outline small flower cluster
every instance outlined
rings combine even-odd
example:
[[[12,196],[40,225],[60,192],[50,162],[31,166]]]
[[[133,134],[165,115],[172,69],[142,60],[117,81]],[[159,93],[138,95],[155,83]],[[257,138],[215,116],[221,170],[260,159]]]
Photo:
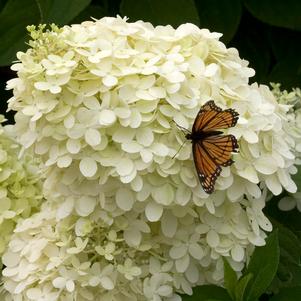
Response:
[[[4,256],[3,281],[7,300],[151,300],[180,301],[179,293],[192,294],[192,287],[206,283],[223,283],[223,257],[227,258],[237,272],[241,271],[254,248],[265,243],[266,231],[271,231],[272,225],[262,212],[268,191],[279,195],[283,188],[293,193],[297,188],[290,175],[294,170],[295,154],[283,128],[287,107],[278,104],[268,87],[248,84],[249,77],[254,75],[254,71],[247,67],[248,63],[240,58],[236,49],[228,49],[218,39],[221,35],[187,23],[175,29],[169,26],[154,27],[141,21],[130,23],[118,17],[86,22],[49,31],[30,29],[34,40],[28,52],[17,54],[19,61],[12,68],[18,72],[18,78],[8,81],[8,88],[13,89],[14,95],[9,102],[9,107],[17,112],[15,129],[20,142],[24,148],[32,150],[41,160],[47,174],[42,190],[47,200],[40,212],[18,223]],[[212,98],[221,108],[233,107],[240,115],[237,126],[228,130],[238,138],[240,152],[233,155],[235,162],[231,167],[225,167],[216,184],[216,190],[210,197],[201,189],[194,167],[190,145],[186,143],[178,154],[174,157],[186,138],[174,123],[189,130],[201,105]]]
[[[289,92],[280,89],[280,84],[272,84],[272,91],[275,97],[280,104],[288,107],[288,112],[286,115],[286,122],[284,123],[284,127],[290,140],[291,145],[296,157],[296,164],[301,165],[301,92],[300,88],[293,89]],[[296,207],[301,213],[301,197],[300,186],[298,192],[289,194],[281,199],[278,205],[280,209],[286,211],[294,209]]]
[[[12,130],[10,126],[2,126],[2,124],[5,120],[1,114],[0,119],[0,231],[1,235],[0,244],[0,255],[2,255],[12,234],[17,221],[21,218],[26,218],[38,211],[41,202],[42,196],[40,177],[37,165],[29,154],[19,157],[21,147],[16,141]]]

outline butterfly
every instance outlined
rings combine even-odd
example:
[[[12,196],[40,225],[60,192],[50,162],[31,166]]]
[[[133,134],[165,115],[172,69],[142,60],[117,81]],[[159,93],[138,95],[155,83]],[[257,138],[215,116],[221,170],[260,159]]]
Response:
[[[193,156],[196,169],[202,187],[206,193],[211,194],[214,190],[215,183],[222,170],[222,167],[229,166],[235,162],[231,158],[232,152],[238,152],[238,146],[237,139],[232,135],[223,135],[223,132],[219,129],[226,129],[235,126],[237,122],[239,114],[235,110],[231,109],[222,110],[220,107],[216,106],[213,100],[210,100],[201,107],[195,119],[192,129],[192,131],[185,135],[186,139],[191,140]]]

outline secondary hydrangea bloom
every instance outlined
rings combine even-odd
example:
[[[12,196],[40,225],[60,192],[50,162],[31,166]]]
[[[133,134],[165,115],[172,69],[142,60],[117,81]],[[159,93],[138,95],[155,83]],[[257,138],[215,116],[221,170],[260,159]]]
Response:
[[[29,154],[24,154],[21,158],[19,155],[21,148],[13,136],[13,132],[10,126],[2,126],[1,123],[5,121],[4,117],[0,114],[0,231],[1,235],[0,246],[0,255],[2,255],[12,234],[12,233],[17,222],[20,218],[26,218],[38,210],[41,199],[41,190],[40,175],[38,171],[38,167]]]
[[[154,27],[141,21],[130,23],[120,17],[103,19],[46,31],[31,28],[33,40],[28,51],[17,55],[20,62],[11,67],[18,72],[18,78],[8,81],[8,87],[15,93],[8,106],[16,112],[16,129],[21,145],[31,149],[41,159],[48,173],[43,192],[48,201],[39,213],[19,223],[4,256],[3,280],[7,300],[122,300],[176,301],[181,299],[177,293],[191,294],[193,286],[205,283],[221,283],[223,276],[223,257],[227,258],[236,271],[240,272],[255,246],[264,245],[265,231],[271,231],[271,224],[262,212],[268,190],[278,195],[284,188],[294,194],[296,187],[289,174],[294,171],[295,156],[283,128],[287,108],[278,104],[268,87],[248,84],[249,77],[255,73],[233,48],[228,49],[218,40],[221,35],[186,23],[176,29],[169,26]],[[173,158],[185,139],[184,135],[171,121],[190,130],[200,106],[211,98],[222,108],[233,107],[240,115],[237,126],[228,131],[238,137],[240,152],[234,155],[235,164],[224,169],[216,184],[216,191],[210,196],[203,192],[194,169],[190,144],[186,143],[177,156]]]
[[[284,125],[285,130],[290,138],[290,143],[295,154],[296,158],[296,162],[299,166],[301,163],[301,90],[298,88],[294,89],[290,92],[280,90],[280,84],[272,84],[273,89],[272,91],[279,103],[285,105],[289,107],[289,111],[286,115],[286,121]],[[301,192],[299,191],[295,193],[290,193],[289,195],[282,198],[279,203],[279,208],[286,211],[291,210],[296,207],[301,212]]]

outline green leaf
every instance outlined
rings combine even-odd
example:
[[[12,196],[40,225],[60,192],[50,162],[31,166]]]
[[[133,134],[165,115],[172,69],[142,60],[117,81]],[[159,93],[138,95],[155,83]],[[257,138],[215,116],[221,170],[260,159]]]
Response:
[[[254,0],[244,0],[245,6],[249,10],[251,14],[260,20],[271,25],[287,28],[298,30],[301,30],[301,19],[300,15],[301,7],[301,0],[285,0],[287,1],[279,0],[266,0],[262,1]]]
[[[301,300],[301,286],[295,286],[297,287],[285,288],[281,289],[279,293],[271,298],[270,301],[294,301]]]
[[[20,50],[25,50],[27,47],[25,43],[27,36],[26,26],[32,24],[37,24],[41,19],[40,12],[36,3],[34,0],[9,0],[3,9],[0,14],[0,41],[1,39],[0,48],[0,66],[10,65],[15,58],[15,53]]]
[[[68,23],[70,21],[76,16],[89,4],[91,0],[66,0],[62,1],[58,0],[8,0],[0,14],[0,66],[5,66],[10,65],[15,58],[15,53],[18,51],[23,51],[27,48],[26,43],[28,41],[28,37],[26,27],[28,25],[43,23],[50,23],[54,22],[60,25]]]
[[[230,297],[225,289],[221,287],[213,285],[202,285],[204,286],[200,286],[193,289],[193,293],[192,296],[184,295],[182,296],[182,300],[185,301],[211,301],[215,300],[226,301],[232,301],[231,297]]]
[[[268,37],[273,53],[274,54],[276,59],[279,60],[286,58],[284,57],[293,56],[297,56],[300,54],[301,50],[301,32],[289,30],[289,29],[280,28],[274,27],[269,27],[268,30]]]
[[[292,178],[295,182],[298,188],[298,191],[301,191],[301,167],[299,164],[298,169],[298,170],[297,174],[293,175]]]
[[[283,211],[279,210],[278,205],[279,200],[287,194],[283,193],[281,195],[277,196],[275,196],[269,201],[264,209],[264,213],[270,218],[274,219],[294,232],[296,236],[298,236],[299,240],[301,240],[301,233],[300,236],[301,230],[301,224],[300,213],[296,208],[292,210],[288,211]]]
[[[15,72],[14,72],[8,67],[0,67],[0,75],[1,73],[0,80],[0,100],[1,98],[0,105],[0,114],[3,114],[7,118],[9,123],[13,124],[15,122],[14,121],[13,117],[15,113],[14,111],[6,112],[7,108],[7,100],[13,96],[12,90],[7,90],[5,89],[6,85],[6,81],[12,78],[16,77]]]
[[[240,57],[249,61],[250,67],[254,68],[255,72],[255,76],[251,80],[252,82],[256,81],[262,83],[268,83],[267,78],[270,70],[271,58],[270,51],[270,47],[266,32],[266,28],[254,18],[250,15],[246,14],[242,20],[238,31],[234,38],[228,46],[238,48]]]
[[[170,0],[138,0],[140,1],[132,0],[123,0],[120,7],[120,11],[123,16],[129,17],[131,22],[138,20],[141,20],[150,22],[154,25],[165,25],[169,24],[175,27],[188,22],[193,23],[199,26],[199,18],[195,4],[193,0],[176,0],[178,1]]]
[[[273,281],[269,289],[274,292],[278,292],[279,288],[286,287],[295,286],[301,283],[301,268],[300,264],[301,248],[301,244],[300,240],[296,234],[292,231],[286,227],[275,220],[271,218],[274,228],[278,229],[279,244],[280,250],[280,260],[276,276]]]
[[[257,247],[252,255],[245,274],[252,274],[253,276],[249,282],[246,289],[245,296],[245,301],[253,301],[259,298],[260,295],[265,292],[265,291],[272,281],[277,271],[279,260],[280,251],[279,250],[278,239],[278,235],[277,230],[270,234],[266,241],[266,245],[262,247]]]
[[[212,31],[215,31],[223,33],[222,41],[226,43],[230,41],[233,37],[237,30],[240,22],[241,14],[241,0],[196,0],[196,5],[198,9],[200,21],[200,28],[207,28]]]
[[[289,89],[293,87],[300,86],[301,80],[301,60],[300,56],[301,50],[301,32],[294,31],[282,28],[271,27],[268,31],[268,38],[274,55],[277,60],[269,76],[269,81],[274,81],[281,82],[282,86],[281,89]],[[301,180],[298,185],[301,186]]]
[[[84,21],[90,20],[92,17],[98,19],[99,19],[108,15],[107,11],[103,7],[96,5],[90,5],[84,9],[81,13],[72,20],[72,23],[80,23]]]
[[[301,243],[297,236],[289,229],[279,223],[275,221],[273,221],[274,226],[277,227],[279,240],[280,252],[281,257],[285,258],[286,261],[295,264],[299,265],[300,263],[301,249]]]
[[[225,258],[223,258],[224,264],[224,284],[227,291],[233,300],[235,299],[235,289],[237,285],[237,275],[228,262]]]
[[[289,56],[282,59],[275,64],[268,78],[269,82],[281,82],[282,86],[280,87],[283,89],[290,89],[294,87],[297,87],[301,85],[301,74],[300,70],[301,64],[301,57],[300,55],[298,56]]]
[[[276,277],[274,278],[272,283],[269,288],[269,291],[275,292],[274,293],[279,291],[279,289],[287,287],[293,287],[297,285],[300,285],[301,281],[301,267],[290,263],[285,264],[285,262],[284,261],[279,264],[279,265]]]
[[[8,0],[0,0],[0,12],[6,4]]]
[[[239,279],[239,280],[236,287],[235,288],[235,296],[234,298],[232,297],[233,300],[238,301],[243,301],[244,299],[245,292],[248,284],[253,277],[253,274],[247,274],[243,276]]]
[[[54,23],[58,25],[65,25],[73,19],[90,4],[91,0],[63,0],[65,1],[59,0],[36,0],[36,2],[39,7],[41,14],[41,23]]]

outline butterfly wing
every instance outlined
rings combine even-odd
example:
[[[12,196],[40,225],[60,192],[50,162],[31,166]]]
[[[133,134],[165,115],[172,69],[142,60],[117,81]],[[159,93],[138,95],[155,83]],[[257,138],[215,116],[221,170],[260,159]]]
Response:
[[[232,135],[217,135],[215,136],[211,136],[199,141],[193,143],[193,153],[195,165],[199,178],[201,184],[205,192],[209,194],[213,192],[215,183],[217,179],[221,172],[221,166],[230,166],[234,162],[231,158],[232,152],[237,152],[238,144],[236,138]]]
[[[199,177],[200,182],[205,192],[209,194],[213,192],[215,183],[217,178],[220,174],[222,169],[220,165],[218,165],[204,147],[201,141],[196,141],[198,142],[193,141],[193,154],[195,166]]]
[[[235,126],[237,122],[239,114],[235,110],[231,109],[222,110],[222,109],[215,105],[214,101],[210,100],[202,106],[195,120],[192,128],[192,132],[201,131],[205,132],[218,130],[219,129],[226,129]]]
[[[203,147],[206,151],[207,153],[216,164],[223,166],[229,166],[234,162],[231,158],[232,152],[237,152],[238,146],[237,139],[232,135],[216,135],[214,136],[210,136],[202,140],[201,143]]]
[[[236,138],[232,135],[221,135],[213,133],[206,135],[202,135],[205,137],[197,140],[198,134],[205,134],[210,132],[214,132],[220,129],[226,129],[236,125],[238,118],[238,113],[232,109],[223,110],[215,105],[214,101],[211,100],[204,104],[201,108],[194,122],[192,129],[193,150],[194,161],[201,185],[206,193],[213,193],[215,183],[222,170],[221,166],[229,166],[234,162],[231,158],[232,152],[237,152],[238,144]]]

